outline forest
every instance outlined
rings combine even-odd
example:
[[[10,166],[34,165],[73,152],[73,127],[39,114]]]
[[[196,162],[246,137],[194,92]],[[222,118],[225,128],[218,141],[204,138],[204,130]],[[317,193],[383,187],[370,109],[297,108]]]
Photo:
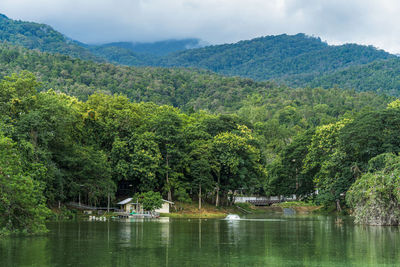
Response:
[[[389,54],[371,47],[352,45],[330,47],[319,39],[303,35],[266,37],[231,45],[202,48],[169,54],[185,60],[205,63],[201,67],[236,75],[232,62],[222,60],[210,61],[201,59],[205,52],[212,59],[217,54],[226,59],[232,59],[229,53],[238,54],[238,66],[254,55],[260,42],[279,43],[264,53],[272,57],[259,59],[270,62],[271,78],[286,74],[299,80],[295,87],[272,81],[257,81],[247,78],[222,76],[211,71],[191,68],[139,67],[114,65],[92,55],[89,47],[66,38],[46,25],[13,21],[1,15],[0,20],[10,31],[0,31],[0,38],[8,42],[0,44],[0,173],[0,220],[0,234],[46,232],[45,221],[53,216],[51,209],[82,197],[83,202],[96,206],[105,204],[110,195],[114,203],[119,196],[130,196],[151,191],[158,192],[166,199],[182,202],[200,201],[220,206],[232,206],[232,193],[239,192],[248,195],[277,196],[295,195],[300,199],[333,208],[340,212],[352,209],[357,222],[366,224],[395,225],[400,224],[398,181],[400,143],[398,137],[400,126],[400,101],[389,95],[397,95],[397,80],[386,78],[396,76],[398,60]],[[250,68],[239,67],[258,79],[262,75],[252,71],[253,67],[265,71],[256,64]],[[316,67],[312,58],[319,62],[325,57],[330,65]],[[104,46],[101,51],[110,49],[107,53],[114,54],[112,46]],[[345,83],[353,90],[344,90],[337,86]],[[286,43],[293,51],[279,49]],[[328,58],[340,58],[336,63]],[[167,60],[165,66],[175,66]],[[302,87],[303,81],[311,85]],[[185,67],[193,65],[176,63]]]
[[[330,45],[318,38],[301,33],[294,35],[280,35],[260,37],[231,44],[225,44],[202,47],[200,40],[196,39],[170,40],[151,43],[138,43],[120,42],[101,45],[89,45],[72,40],[58,32],[48,25],[9,19],[4,15],[0,15],[0,39],[4,44],[20,46],[43,52],[56,53],[80,59],[111,63],[128,66],[182,68],[196,68],[200,74],[208,71],[230,76],[238,76],[253,79],[257,81],[272,81],[292,87],[316,87],[331,88],[335,87],[359,91],[370,91],[399,96],[399,79],[397,74],[400,67],[400,60],[397,56],[371,46],[365,46],[356,44]],[[111,83],[104,84],[84,78],[87,73],[82,73],[82,83],[88,86],[92,83],[92,89],[100,90],[104,88],[114,93],[115,87]],[[60,79],[71,78],[68,71],[61,74]],[[79,91],[85,94],[84,90],[77,90],[72,84],[68,84],[68,89]],[[34,68],[30,66],[31,71],[35,72]]]
[[[387,176],[386,158],[392,160],[390,155],[379,161],[380,165],[370,169],[368,164],[385,153],[397,153],[400,147],[397,140],[399,107],[398,101],[376,95],[337,90],[311,89],[297,92],[293,89],[293,102],[285,91],[275,91],[275,99],[254,95],[245,101],[237,111],[229,114],[220,114],[202,110],[185,112],[179,108],[150,102],[134,102],[125,96],[116,94],[93,93],[85,101],[51,89],[39,92],[40,84],[32,73],[24,71],[4,78],[0,84],[1,136],[0,187],[1,191],[0,212],[5,215],[0,220],[3,232],[24,232],[31,233],[45,231],[44,222],[50,213],[49,208],[76,199],[80,193],[84,201],[92,205],[104,204],[109,194],[113,196],[121,193],[127,183],[134,185],[130,194],[151,191],[161,192],[164,197],[183,202],[190,202],[197,199],[218,205],[231,205],[230,193],[239,189],[246,194],[277,195],[294,194],[327,205],[335,202],[339,211],[346,202],[343,196],[359,176],[358,183],[379,172]],[[356,198],[369,197],[355,195],[350,192],[349,203],[362,203]],[[312,194],[317,187],[321,192],[317,195]]]

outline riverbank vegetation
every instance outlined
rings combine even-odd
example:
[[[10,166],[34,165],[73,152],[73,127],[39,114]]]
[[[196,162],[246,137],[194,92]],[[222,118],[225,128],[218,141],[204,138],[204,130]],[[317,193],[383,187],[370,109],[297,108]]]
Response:
[[[368,160],[385,152],[397,153],[400,147],[396,137],[400,112],[397,101],[385,108],[391,98],[370,93],[358,93],[331,89],[294,89],[237,78],[219,78],[218,86],[224,85],[226,81],[233,82],[239,90],[245,92],[248,84],[264,90],[235,103],[235,112],[220,114],[147,102],[133,102],[127,96],[95,93],[82,100],[55,90],[38,91],[42,86],[31,72],[23,72],[4,78],[0,83],[0,106],[1,112],[0,135],[0,191],[1,232],[13,231],[33,233],[45,231],[44,222],[49,213],[48,208],[79,199],[83,202],[93,206],[105,205],[109,197],[113,200],[118,196],[153,191],[168,199],[187,203],[198,201],[199,207],[207,203],[228,206],[232,204],[232,192],[239,190],[244,193],[270,196],[295,194],[303,198],[312,198],[318,204],[329,204],[334,202],[340,210],[344,202],[344,196],[351,185],[367,171]],[[187,70],[189,88],[199,87],[197,72],[192,76]],[[216,90],[223,98],[233,92]],[[320,191],[318,195],[313,194],[316,188]],[[169,69],[163,76],[168,79]]]

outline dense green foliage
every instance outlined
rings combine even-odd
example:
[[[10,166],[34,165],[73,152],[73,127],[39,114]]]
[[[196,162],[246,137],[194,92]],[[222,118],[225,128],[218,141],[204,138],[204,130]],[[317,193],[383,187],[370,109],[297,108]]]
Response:
[[[400,143],[398,139],[398,134],[400,130],[400,116],[399,101],[397,100],[388,105],[386,109],[375,111],[365,111],[356,116],[352,116],[333,123],[319,126],[314,130],[301,133],[288,145],[283,149],[278,158],[269,165],[269,182],[273,186],[269,189],[281,194],[295,193],[305,196],[310,196],[314,189],[318,189],[318,194],[314,196],[317,202],[327,205],[336,202],[337,209],[341,210],[347,192],[347,202],[354,210],[357,222],[372,224],[399,224],[398,214],[394,211],[398,208],[397,195],[399,166],[396,154],[400,153]]]
[[[368,172],[362,175],[350,188],[346,197],[347,202],[353,207],[356,220],[357,223],[376,225],[398,225],[400,222],[400,196],[399,192],[400,184],[400,157],[392,153],[385,153],[373,158],[369,161],[369,168]]]
[[[339,46],[330,46],[323,42],[318,38],[310,37],[303,34],[291,35],[282,34],[284,35],[262,37],[247,41],[243,41],[233,44],[220,45],[183,51],[172,54],[161,60],[159,65],[166,66],[178,66],[203,68],[227,75],[235,75],[252,78],[258,80],[277,79],[292,80],[291,75],[312,76],[349,66],[368,63],[378,59],[385,59],[395,57],[383,51],[370,47],[352,44],[348,44]]]
[[[0,19],[0,40],[7,43],[45,52],[58,53],[82,59],[90,59],[96,61],[107,61],[113,63],[132,66],[189,67],[205,69],[226,75],[252,78],[256,80],[275,80],[293,87],[306,87],[304,86],[331,88],[335,86],[346,89],[354,89],[358,91],[374,91],[383,92],[397,96],[399,91],[398,73],[400,61],[396,56],[370,46],[351,44],[336,46],[331,46],[323,42],[318,38],[307,36],[305,34],[268,36],[231,44],[217,45],[200,48],[201,44],[197,39],[170,40],[151,43],[139,43],[119,42],[102,45],[86,45],[69,39],[48,25],[12,20],[1,14]],[[115,93],[115,83],[99,84],[86,79],[87,72],[82,72],[82,81],[84,88],[78,89],[69,84],[65,85],[72,92],[85,91],[86,96],[95,88],[99,90],[108,90]],[[76,75],[68,75],[68,70],[58,77],[70,79]],[[91,90],[84,87],[91,85]],[[30,70],[35,71],[31,66]],[[126,87],[127,81],[124,81]]]
[[[270,82],[255,82],[249,79],[225,77],[202,71],[195,71],[184,69],[142,68],[117,66],[109,64],[100,64],[89,61],[85,61],[64,56],[37,52],[2,44],[0,48],[0,72],[2,76],[25,70],[33,72],[41,82],[40,90],[47,90],[51,88],[72,95],[84,100],[94,92],[102,92],[108,94],[122,93],[134,101],[150,101],[160,104],[167,104],[182,108],[184,110],[198,110],[202,109],[219,112],[230,112],[235,111],[247,105],[257,106],[258,111],[251,116],[261,113],[259,120],[265,120],[277,110],[287,106],[291,106],[296,109],[301,106],[315,106],[316,110],[297,110],[297,118],[302,117],[304,113],[307,118],[312,117],[315,125],[344,113],[359,109],[366,104],[371,107],[378,106],[387,101],[385,96],[378,96],[370,93],[358,94],[352,91],[347,92],[340,90],[299,89],[294,90],[285,86],[278,86]],[[321,114],[320,120],[312,114],[316,112]],[[272,110],[266,113],[265,109]],[[321,115],[327,113],[328,117]],[[318,104],[326,104],[319,107]]]
[[[35,159],[34,144],[26,140],[21,140],[17,143],[10,138],[16,134],[15,130],[9,122],[14,121],[21,117],[26,110],[29,102],[33,101],[33,95],[35,91],[36,82],[29,77],[25,76],[17,80],[10,78],[3,80],[0,85],[0,160],[0,234],[15,232],[33,233],[46,231],[43,222],[48,212],[45,203],[45,198],[43,192],[48,171],[42,163]]]
[[[133,192],[141,192],[152,191],[161,192],[170,199],[190,198],[192,184],[198,183],[196,157],[192,152],[198,142],[215,150],[208,155],[206,164],[212,166],[208,177],[209,181],[202,181],[204,194],[210,199],[215,198],[216,187],[218,197],[225,201],[233,188],[241,186],[253,191],[262,192],[265,175],[260,144],[254,141],[253,133],[245,126],[238,124],[236,117],[229,116],[221,117],[205,113],[193,113],[189,116],[170,106],[160,106],[150,103],[132,103],[124,96],[109,96],[102,94],[94,94],[85,102],[81,102],[74,98],[51,90],[40,94],[36,90],[37,82],[32,74],[24,72],[19,76],[15,75],[6,78],[0,83],[1,123],[3,133],[2,140],[1,183],[2,197],[1,208],[2,214],[1,227],[11,230],[20,229],[30,232],[36,232],[43,229],[44,198],[49,206],[60,202],[77,201],[79,197],[82,202],[97,206],[105,202],[109,194],[114,195],[119,185],[128,183],[134,185]],[[200,158],[200,164],[204,164],[204,158]],[[18,147],[19,158],[14,147]],[[233,144],[239,145],[239,150]],[[18,194],[12,192],[18,189]]]
[[[116,64],[131,66],[147,66],[151,64],[157,57],[153,55],[145,54],[139,55],[130,49],[122,47],[109,45],[102,45],[100,46],[90,46],[90,50],[96,57],[102,58],[108,62]]]
[[[291,84],[302,86],[305,84],[312,87],[315,86],[320,86],[326,88],[338,87],[345,89],[356,89],[359,91],[374,91],[391,95],[400,96],[400,76],[398,75],[400,72],[400,58],[395,58],[393,59],[376,61],[368,64],[353,66],[333,72],[326,73],[320,76],[315,77],[310,81],[301,80],[295,81]]]
[[[12,232],[37,233],[45,231],[45,227],[43,221],[48,212],[45,203],[45,199],[43,195],[43,188],[40,182],[41,178],[46,175],[46,171],[40,163],[29,162],[24,156],[20,155],[20,149],[10,138],[4,137],[3,133],[0,133],[0,218],[0,235]],[[28,143],[21,143],[20,146],[24,146],[25,150],[30,148]]]
[[[155,192],[170,200],[189,202],[197,198],[200,209],[202,202],[229,205],[236,189],[248,194],[275,195],[296,195],[301,198],[312,198],[318,203],[329,205],[334,203],[340,211],[349,188],[348,202],[354,210],[359,222],[372,223],[381,220],[387,224],[398,223],[397,215],[392,212],[397,206],[397,195],[392,193],[398,182],[391,175],[398,172],[397,167],[386,153],[399,153],[400,101],[390,97],[369,92],[358,93],[354,90],[311,88],[291,88],[271,82],[258,82],[245,78],[221,76],[204,70],[117,66],[74,58],[65,55],[44,53],[2,43],[0,47],[0,76],[5,77],[0,83],[0,213],[5,215],[0,220],[1,231],[40,232],[45,230],[43,222],[49,206],[80,199],[90,205],[103,205],[109,197]],[[397,76],[398,58],[365,64],[376,59],[387,59],[393,56],[374,48],[351,45],[331,47],[317,39],[301,35],[261,38],[232,45],[217,46],[180,52],[167,56],[161,64],[190,66],[193,60],[205,67],[231,75],[248,75],[240,73],[243,69],[261,79],[261,75],[290,81],[295,84],[332,85],[336,83],[361,90],[378,90],[396,94],[398,80],[385,78]],[[1,17],[0,22],[7,26],[0,34],[12,43],[85,58],[67,47],[57,45],[66,41],[57,36],[42,34],[53,30],[37,24],[31,25]],[[119,62],[123,56],[128,62],[134,55],[131,48],[122,46],[103,46],[98,54],[107,53],[108,60]],[[383,159],[388,160],[387,167],[370,169]],[[368,196],[359,191],[373,184]],[[125,50],[126,55],[115,53],[115,49]],[[378,213],[367,212],[372,204]],[[331,73],[316,79],[318,73]],[[52,46],[41,46],[41,41]],[[262,56],[252,59],[255,53]]]
[[[136,195],[134,198],[139,200],[138,201],[142,206],[144,210],[149,211],[154,211],[154,210],[162,207],[162,202],[163,204],[162,198],[159,192],[147,191],[149,192],[144,192]]]
[[[200,40],[196,39],[168,40],[151,43],[140,43],[118,42],[101,45],[87,45],[70,39],[66,37],[61,33],[55,30],[49,25],[10,19],[4,15],[0,14],[0,40],[14,45],[18,45],[30,49],[36,49],[43,52],[58,53],[82,59],[88,59],[96,61],[107,61],[120,64],[138,66],[151,65],[158,61],[158,57],[166,55],[173,52],[200,47]]]
[[[215,115],[205,112],[191,112],[186,114],[177,108],[149,103],[133,103],[126,97],[117,95],[93,94],[84,102],[53,90],[39,93],[35,90],[39,85],[32,74],[23,71],[19,76],[6,77],[1,84],[2,129],[5,142],[11,142],[12,146],[18,146],[21,159],[27,163],[25,176],[31,180],[32,186],[25,190],[30,190],[31,203],[43,203],[44,196],[48,205],[77,200],[93,205],[105,203],[109,195],[124,194],[123,188],[127,183],[133,186],[128,193],[153,191],[160,192],[170,200],[190,201],[197,196],[200,208],[202,200],[218,204],[230,204],[230,194],[238,189],[249,194],[285,195],[294,194],[305,196],[313,192],[315,185],[322,189],[337,186],[328,180],[324,183],[315,182],[315,171],[312,177],[301,169],[312,161],[332,160],[319,152],[320,146],[312,147],[320,131],[322,138],[329,138],[330,126],[321,126],[314,132],[313,127],[336,120],[340,117],[353,116],[365,108],[374,109],[385,106],[388,99],[371,94],[334,90],[312,89],[296,90],[288,95],[285,88],[271,86],[268,95],[255,94],[243,102],[236,115]],[[398,112],[396,101],[385,112]],[[329,142],[334,148],[340,138],[336,137]],[[350,186],[350,182],[345,189],[340,188],[330,201]],[[317,163],[317,168],[322,169],[323,163]],[[30,219],[45,217],[30,215]],[[29,207],[25,207],[26,213],[29,214]],[[364,140],[359,135],[356,140]],[[331,152],[322,148],[324,153]]]
[[[190,201],[196,197],[200,200],[221,204],[230,204],[230,193],[238,189],[249,194],[291,194],[306,195],[312,191],[314,185],[308,177],[297,178],[306,155],[312,130],[303,132],[323,123],[332,122],[343,116],[353,116],[365,108],[374,109],[385,106],[388,99],[377,95],[336,90],[311,89],[295,90],[289,93],[289,88],[270,85],[268,95],[254,94],[241,103],[237,115],[215,115],[205,112],[190,112],[186,114],[177,108],[149,103],[134,103],[124,96],[117,95],[93,94],[84,102],[53,90],[38,93],[36,89],[39,85],[32,74],[23,71],[19,76],[6,77],[1,83],[0,94],[4,140],[19,148],[20,158],[27,163],[25,176],[31,180],[30,197],[35,198],[30,203],[43,203],[43,195],[48,205],[77,200],[93,205],[105,203],[109,195],[124,194],[123,187],[129,183],[133,186],[128,193],[153,191],[160,192],[170,200]],[[294,172],[283,175],[273,169],[276,160],[281,159],[284,167],[287,162],[285,158],[300,168]],[[258,84],[251,81],[230,78],[219,78],[231,81],[247,81],[254,86]],[[292,139],[295,135],[303,133],[304,137]],[[270,178],[272,173],[278,173],[274,180]],[[17,174],[23,171],[18,169]]]

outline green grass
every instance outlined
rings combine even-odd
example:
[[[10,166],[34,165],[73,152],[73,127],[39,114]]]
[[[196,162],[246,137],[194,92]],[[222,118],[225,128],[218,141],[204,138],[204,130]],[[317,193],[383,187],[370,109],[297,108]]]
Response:
[[[273,204],[273,206],[281,207],[283,208],[300,207],[315,207],[319,206],[311,202],[297,201],[292,201],[290,202],[285,202]]]

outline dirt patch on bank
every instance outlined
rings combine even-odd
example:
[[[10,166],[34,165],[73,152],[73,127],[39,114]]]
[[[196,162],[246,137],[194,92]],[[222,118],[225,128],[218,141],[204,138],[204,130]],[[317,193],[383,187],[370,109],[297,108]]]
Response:
[[[300,206],[298,207],[292,207],[292,209],[293,209],[298,213],[310,213],[318,210],[322,208],[322,206]]]

